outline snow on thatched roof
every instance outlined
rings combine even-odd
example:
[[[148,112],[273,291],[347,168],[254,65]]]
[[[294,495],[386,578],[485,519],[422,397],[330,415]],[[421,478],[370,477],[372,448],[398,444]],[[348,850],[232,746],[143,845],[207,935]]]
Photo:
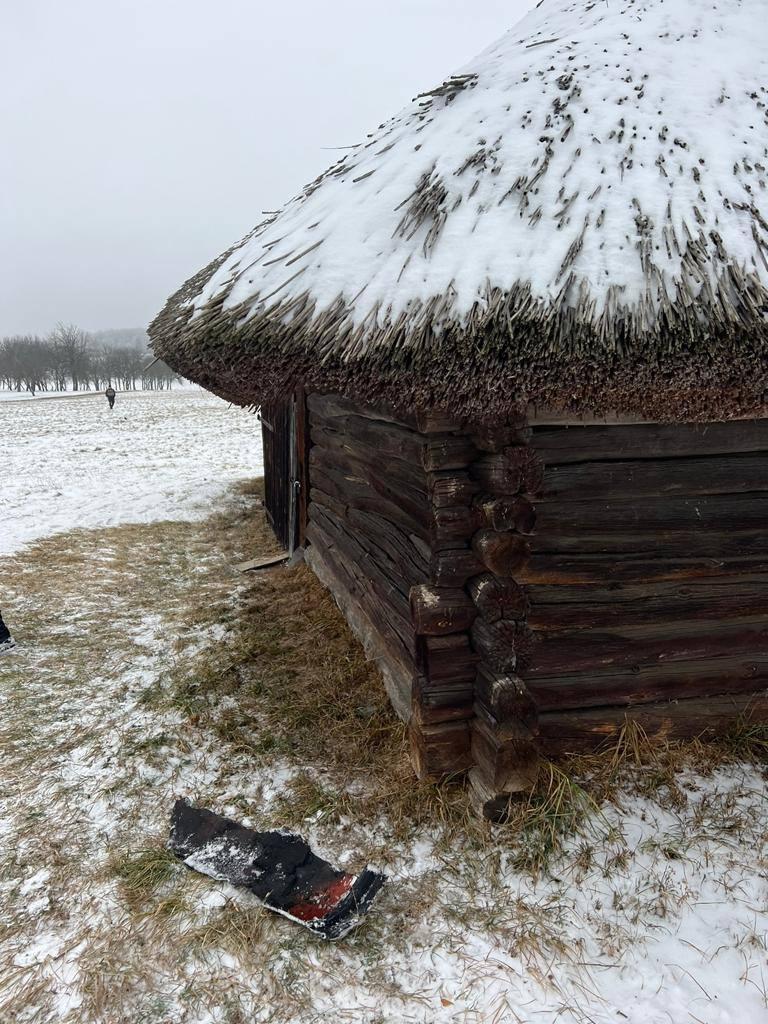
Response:
[[[276,395],[296,382],[392,401],[458,405],[468,411],[498,412],[527,399],[577,407],[631,409],[672,416],[733,415],[757,404],[767,381],[766,314],[768,307],[768,23],[764,0],[545,0],[515,28],[438,88],[423,94],[181,289],[151,327],[156,352],[182,372],[245,403]]]

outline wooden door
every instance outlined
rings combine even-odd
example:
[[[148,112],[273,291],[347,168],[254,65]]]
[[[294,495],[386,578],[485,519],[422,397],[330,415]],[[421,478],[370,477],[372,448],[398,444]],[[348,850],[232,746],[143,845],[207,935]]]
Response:
[[[304,542],[308,483],[306,475],[308,433],[306,423],[304,392],[298,392],[284,400],[263,404],[261,411],[264,459],[265,507],[269,522],[280,544],[290,554]]]

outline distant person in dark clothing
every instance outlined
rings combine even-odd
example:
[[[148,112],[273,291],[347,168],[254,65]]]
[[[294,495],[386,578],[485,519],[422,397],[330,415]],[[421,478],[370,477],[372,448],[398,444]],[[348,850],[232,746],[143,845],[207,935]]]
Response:
[[[2,615],[0,611],[0,654],[5,653],[15,647],[15,642],[2,618]]]
[[[110,385],[105,392],[109,404],[109,408],[113,409],[115,401],[116,393],[114,389]]]

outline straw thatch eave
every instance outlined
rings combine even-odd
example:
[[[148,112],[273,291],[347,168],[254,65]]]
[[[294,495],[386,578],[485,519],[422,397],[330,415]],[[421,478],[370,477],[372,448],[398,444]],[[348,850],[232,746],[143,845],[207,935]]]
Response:
[[[605,338],[566,309],[558,319],[547,308],[537,308],[530,296],[489,295],[467,324],[445,327],[438,336],[431,332],[428,309],[417,346],[410,330],[391,324],[387,343],[354,357],[342,355],[329,343],[319,359],[316,338],[335,337],[328,325],[346,314],[340,306],[317,318],[307,314],[303,331],[298,320],[268,316],[242,321],[214,307],[189,324],[176,315],[173,323],[155,322],[154,349],[183,375],[233,402],[253,407],[291,393],[296,387],[343,394],[358,401],[401,408],[446,408],[479,421],[517,414],[529,405],[600,415],[618,410],[657,420],[707,420],[762,415],[768,387],[768,328],[761,323],[757,331],[735,318],[714,335],[701,324],[702,308],[692,306],[664,324],[664,336],[637,337],[630,322],[612,333],[613,350],[606,354]],[[348,327],[343,337],[355,345],[354,329]],[[522,307],[527,306],[527,317],[519,316]]]
[[[469,415],[499,416],[532,402],[581,411],[620,410],[658,418],[722,419],[759,409],[767,389],[768,227],[766,123],[768,31],[759,0],[720,0],[716,9],[709,0],[628,0],[622,8],[570,0],[546,0],[543,6],[463,72],[423,96],[182,288],[150,327],[155,352],[187,376],[244,404],[257,404],[302,385],[309,389],[334,390],[364,401],[454,407]],[[685,92],[678,86],[715,55],[718,80],[701,79]]]

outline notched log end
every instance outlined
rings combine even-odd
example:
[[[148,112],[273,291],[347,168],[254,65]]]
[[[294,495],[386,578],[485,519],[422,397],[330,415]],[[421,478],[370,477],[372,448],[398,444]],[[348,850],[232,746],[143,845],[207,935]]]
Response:
[[[410,604],[413,624],[416,635],[429,636],[441,636],[469,631],[478,611],[470,598],[464,590],[457,588],[438,588],[423,583],[410,588]]]
[[[523,567],[531,557],[531,547],[529,541],[517,534],[509,532],[503,533],[488,529],[477,531],[472,540],[472,549],[480,562],[494,575],[504,578],[513,577],[516,571]]]

